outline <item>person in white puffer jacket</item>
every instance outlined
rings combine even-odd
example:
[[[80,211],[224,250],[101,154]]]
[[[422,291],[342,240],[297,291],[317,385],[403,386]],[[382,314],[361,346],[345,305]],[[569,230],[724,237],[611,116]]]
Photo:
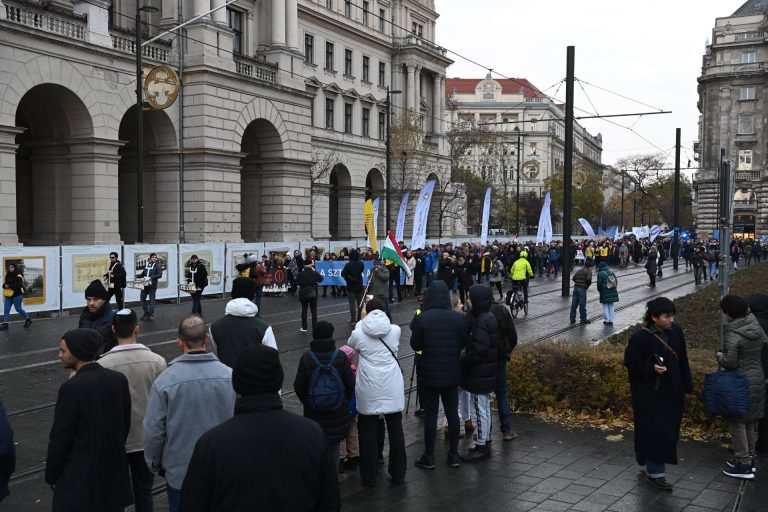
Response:
[[[374,297],[363,308],[362,319],[357,324],[349,339],[348,344],[358,355],[358,363],[355,389],[357,405],[360,460],[360,474],[363,486],[375,487],[378,468],[378,455],[377,434],[379,426],[379,417],[383,415],[389,437],[389,464],[388,471],[393,482],[400,483],[404,481],[407,462],[402,421],[402,412],[405,406],[404,381],[397,357],[401,332],[400,327],[392,324],[386,315],[384,302]]]

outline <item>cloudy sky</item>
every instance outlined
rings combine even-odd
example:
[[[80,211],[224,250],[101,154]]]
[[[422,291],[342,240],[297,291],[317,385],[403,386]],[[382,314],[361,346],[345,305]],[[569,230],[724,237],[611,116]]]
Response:
[[[613,122],[632,128],[634,132],[603,120],[580,120],[592,134],[603,133],[603,162],[609,164],[628,154],[661,152],[668,155],[668,162],[673,165],[676,127],[682,128],[682,167],[692,158],[692,142],[697,139],[697,83],[706,41],[710,38],[716,17],[728,17],[743,4],[746,0],[472,0],[436,0],[436,9],[440,14],[437,26],[437,43],[508,77],[525,77],[540,89],[564,102],[565,86],[548,88],[564,79],[566,70],[566,46],[575,45],[575,73],[586,93],[576,84],[575,107],[601,114],[637,113],[660,109],[671,110],[672,114],[637,117],[615,118]],[[484,77],[487,71],[454,54],[449,55],[456,63],[448,69],[448,77]],[[600,90],[597,86],[646,104],[640,104]]]

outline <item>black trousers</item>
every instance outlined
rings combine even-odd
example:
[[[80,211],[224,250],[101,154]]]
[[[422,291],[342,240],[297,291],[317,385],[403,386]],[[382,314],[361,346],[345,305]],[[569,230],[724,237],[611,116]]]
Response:
[[[313,328],[317,321],[317,295],[314,298],[306,300],[301,300],[302,312],[301,314],[302,328],[306,330],[307,328],[307,308],[309,307],[311,311],[312,320],[312,324]]]
[[[368,415],[358,414],[358,429],[360,461],[359,467],[362,483],[367,486],[375,485],[378,468],[378,457],[379,451],[378,446],[379,424],[378,415]],[[389,440],[389,461],[388,472],[393,482],[403,482],[405,477],[407,462],[404,434],[402,424],[402,412],[383,415]]]
[[[154,510],[152,492],[154,479],[154,475],[147,466],[144,457],[144,451],[127,453],[127,457],[130,471],[131,482],[134,496],[136,512],[151,512]]]
[[[451,453],[458,453],[459,438],[460,432],[458,410],[458,386],[443,388],[435,388],[423,386],[419,386],[418,390],[422,408],[425,410],[424,431],[425,444],[424,453],[430,456],[434,455],[434,447],[437,435],[437,424],[439,403],[441,399],[448,423],[450,448]]]
[[[124,308],[124,290],[121,288],[108,288],[108,297],[107,302],[111,301],[111,299],[114,295],[119,310]]]
[[[654,273],[648,272],[650,282],[650,286],[655,287],[656,281],[656,275],[655,271]]]

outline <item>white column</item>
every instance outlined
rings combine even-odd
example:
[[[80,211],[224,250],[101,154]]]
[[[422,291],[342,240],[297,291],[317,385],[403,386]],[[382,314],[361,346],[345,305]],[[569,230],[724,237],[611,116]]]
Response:
[[[440,75],[438,80],[439,84],[439,110],[438,133],[444,133],[445,111],[445,82],[446,78],[444,75]]]
[[[414,107],[417,113],[420,113],[421,107],[421,74],[422,66],[416,64],[415,68],[414,79]]]
[[[407,109],[415,109],[415,89],[415,66],[408,63],[407,68]]]
[[[87,15],[87,28],[85,32],[85,41],[97,45],[112,48],[112,41],[109,32],[109,11],[110,1],[100,0],[86,1],[72,1],[74,15]],[[5,9],[0,1],[0,12],[5,16]]]
[[[227,12],[226,8],[222,8],[212,13],[212,20],[218,24],[227,25]],[[222,6],[226,3],[226,0],[213,0],[211,8],[216,8]]]
[[[285,0],[272,0],[272,45],[285,46],[286,42],[286,9]]]
[[[286,22],[287,44],[291,49],[298,49],[298,23],[297,4],[297,0],[287,0],[286,7],[286,17],[285,15]]]
[[[209,11],[210,9],[210,0],[194,0],[193,5],[193,17],[200,15]]]

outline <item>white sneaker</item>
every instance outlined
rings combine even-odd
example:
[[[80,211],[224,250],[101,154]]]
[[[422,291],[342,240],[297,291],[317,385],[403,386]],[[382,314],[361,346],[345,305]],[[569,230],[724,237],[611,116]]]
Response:
[[[301,332],[307,332],[307,329],[301,328],[298,330]]]

